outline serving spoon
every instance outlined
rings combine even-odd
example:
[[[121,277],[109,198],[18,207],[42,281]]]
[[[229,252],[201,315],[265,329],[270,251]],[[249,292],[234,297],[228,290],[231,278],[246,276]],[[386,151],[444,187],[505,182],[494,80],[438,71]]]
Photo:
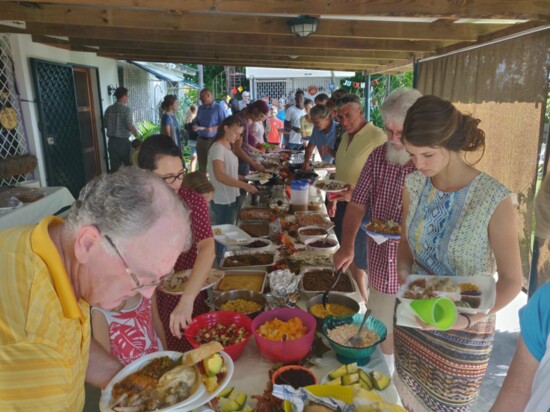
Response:
[[[370,317],[371,309],[367,309],[364,316],[361,324],[360,327],[356,333],[350,338],[349,339],[346,346],[354,347],[358,347],[362,342],[362,339],[360,335],[361,331],[363,328],[365,324],[367,319]]]
[[[332,285],[323,293],[322,298],[322,303],[324,308],[327,309],[328,297],[329,294],[331,290],[335,287],[339,280],[343,272],[343,268],[341,268],[337,270],[336,274],[336,278]]]

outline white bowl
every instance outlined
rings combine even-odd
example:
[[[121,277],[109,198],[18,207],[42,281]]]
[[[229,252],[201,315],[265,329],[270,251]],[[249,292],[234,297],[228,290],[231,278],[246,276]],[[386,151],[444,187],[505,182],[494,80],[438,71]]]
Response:
[[[323,239],[314,238],[308,239],[304,242],[306,249],[313,250],[322,254],[331,255],[335,253],[339,248],[339,244],[337,240],[334,235],[329,235],[325,242],[331,242],[331,246],[324,247],[320,247],[313,245],[316,242],[322,242]]]
[[[298,232],[298,237],[300,241],[305,243],[306,240],[311,239],[323,239],[325,238],[327,233],[327,229],[325,227],[314,225],[307,225],[309,226],[304,226],[299,228],[297,232]],[[314,229],[323,230],[323,234],[315,235],[309,235],[302,233],[308,230],[312,230]]]

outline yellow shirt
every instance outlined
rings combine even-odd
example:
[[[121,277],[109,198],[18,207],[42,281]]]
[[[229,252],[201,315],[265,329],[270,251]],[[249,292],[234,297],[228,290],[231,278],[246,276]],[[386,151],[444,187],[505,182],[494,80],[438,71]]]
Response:
[[[0,231],[0,411],[82,411],[84,404],[84,383],[88,360],[90,341],[89,306],[85,301],[77,302],[63,262],[48,234],[48,226],[62,223],[61,218],[47,217],[35,226],[17,227]]]
[[[371,123],[369,123],[357,132],[348,147],[349,137],[348,132],[344,133],[336,154],[335,161],[336,168],[335,179],[355,186],[358,180],[363,167],[366,162],[368,157],[374,149],[387,141],[387,137],[383,130],[375,126]]]

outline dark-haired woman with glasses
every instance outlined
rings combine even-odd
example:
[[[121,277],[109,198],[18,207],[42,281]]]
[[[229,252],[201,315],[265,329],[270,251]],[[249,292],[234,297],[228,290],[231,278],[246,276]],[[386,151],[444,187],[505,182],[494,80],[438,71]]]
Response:
[[[208,203],[214,190],[205,174],[201,172],[186,174],[186,169],[183,165],[179,149],[171,138],[163,135],[150,136],[142,145],[138,157],[138,166],[149,170],[159,176],[176,191],[184,204],[189,210],[191,214],[191,224],[193,243],[189,250],[181,254],[175,265],[175,271],[191,269],[191,274],[183,295],[179,296],[169,295],[158,290],[155,295],[160,316],[165,331],[168,350],[186,351],[192,348],[180,332],[191,322],[192,318],[209,310],[205,303],[206,297],[206,292],[201,290],[210,271],[215,257],[215,244],[210,223],[209,207]]]

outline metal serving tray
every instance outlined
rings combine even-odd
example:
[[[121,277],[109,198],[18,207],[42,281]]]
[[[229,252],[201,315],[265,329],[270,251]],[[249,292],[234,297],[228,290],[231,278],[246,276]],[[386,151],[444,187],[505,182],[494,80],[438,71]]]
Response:
[[[267,276],[267,270],[249,269],[239,269],[235,270],[224,270],[224,278],[229,277],[224,281],[226,282],[235,276],[261,276],[263,277],[260,290],[254,290],[259,293],[263,293],[265,287]],[[236,290],[253,290],[247,288],[242,285],[233,289],[221,290],[219,289],[221,282],[224,280],[222,279],[214,286],[213,290],[215,294],[219,294],[224,292]]]
[[[332,267],[305,267],[301,269],[300,274],[302,278],[300,282],[300,289],[304,296],[309,299],[317,295],[325,292],[327,290],[306,290],[304,287],[304,279],[306,274],[310,272],[321,270],[330,270],[334,271]],[[352,290],[349,292],[342,292],[334,290],[330,293],[335,293],[342,294],[348,296],[353,294],[359,290],[349,270],[345,271],[340,279],[345,279],[346,276],[350,280]]]
[[[251,269],[254,268],[265,268],[272,265],[276,262],[276,251],[265,251],[243,250],[236,250],[234,251],[226,251],[223,256],[222,260],[220,263],[219,268],[223,270],[231,270],[245,268]],[[264,264],[249,265],[235,266],[226,266],[227,261],[234,256],[256,256],[261,254],[266,254],[271,255],[271,259],[268,263]]]

